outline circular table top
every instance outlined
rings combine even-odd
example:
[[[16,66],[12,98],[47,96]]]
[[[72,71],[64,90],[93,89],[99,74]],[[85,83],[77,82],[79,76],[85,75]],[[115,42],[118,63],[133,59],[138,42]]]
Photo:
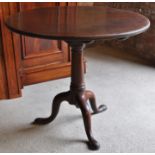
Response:
[[[147,30],[150,25],[150,21],[144,16],[140,14],[130,11],[123,10],[111,8],[107,8],[98,6],[87,7],[85,6],[81,7],[76,7],[52,7],[36,9],[18,13],[9,17],[6,22],[6,26],[14,32],[29,36],[48,39],[75,40],[91,40],[104,39],[127,38],[139,34]]]

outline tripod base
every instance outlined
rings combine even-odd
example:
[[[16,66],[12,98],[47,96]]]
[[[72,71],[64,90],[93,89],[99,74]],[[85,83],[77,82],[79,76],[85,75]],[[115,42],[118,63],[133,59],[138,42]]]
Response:
[[[101,105],[98,107],[97,108],[95,96],[93,92],[89,91],[80,92],[76,93],[74,93],[70,91],[67,92],[64,92],[57,95],[55,97],[53,101],[52,110],[52,112],[50,116],[46,118],[38,118],[32,123],[35,124],[40,125],[44,125],[49,123],[53,121],[56,117],[59,111],[60,106],[63,101],[68,101],[70,105],[71,104],[79,107],[82,113],[85,129],[88,139],[89,139],[88,146],[90,149],[95,150],[99,149],[100,145],[99,144],[95,139],[92,134],[91,127],[91,114],[95,114],[105,111],[108,108],[104,105]],[[91,110],[90,108],[91,106]],[[92,113],[91,112],[92,110]]]
[[[86,133],[89,141],[88,142],[88,147],[93,150],[97,150],[100,146],[93,136],[91,126],[91,114],[96,114],[104,111],[108,108],[104,105],[101,105],[97,108],[95,96],[93,92],[85,89],[84,76],[83,54],[83,48],[85,47],[85,43],[78,41],[68,41],[69,44],[72,48],[72,60],[71,79],[71,84],[70,91],[66,92],[63,92],[55,96],[52,106],[52,111],[51,115],[47,118],[37,118],[33,123],[33,124],[42,125],[47,124],[53,121],[56,117],[59,111],[60,106],[63,101],[67,101],[69,104],[74,105],[79,108],[80,108],[82,115]]]

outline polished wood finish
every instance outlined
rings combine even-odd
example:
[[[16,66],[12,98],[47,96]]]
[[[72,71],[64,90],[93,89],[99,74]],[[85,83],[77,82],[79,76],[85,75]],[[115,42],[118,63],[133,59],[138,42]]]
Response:
[[[85,85],[84,76],[83,49],[85,46],[86,42],[68,41],[69,44],[72,48],[72,54],[71,81],[70,90],[67,92],[63,92],[55,96],[53,102],[51,115],[47,118],[38,118],[32,123],[35,124],[40,125],[47,124],[53,121],[56,117],[59,111],[60,106],[63,101],[66,101],[70,103],[68,104],[74,105],[80,109],[82,113],[85,129],[87,136],[89,140],[88,147],[93,150],[95,150],[99,149],[100,145],[99,144],[95,139],[92,133],[91,125],[91,112],[89,106],[90,105],[92,109],[93,113],[92,114],[96,114],[106,110],[108,108],[104,105],[99,105],[101,106],[97,107],[95,96],[93,92],[88,90],[86,90]],[[89,104],[88,102],[89,100]]]
[[[121,38],[125,37],[127,38],[138,34],[143,32],[147,30],[150,25],[150,23],[148,19],[142,15],[128,11],[121,10],[101,7],[93,7],[95,6],[90,7],[84,6],[86,7],[57,7],[33,10],[20,13],[13,16],[5,23],[12,31],[25,35],[41,38],[62,40],[83,40],[96,39],[94,40],[101,39],[106,39]],[[62,14],[66,19],[63,23],[61,20]],[[88,18],[89,15],[92,18]]]
[[[89,104],[95,114],[103,111],[107,109],[105,105],[97,107],[94,92],[86,90],[84,78],[83,51],[86,45],[87,44],[91,43],[95,40],[102,39],[122,39],[130,37],[141,33],[145,31],[149,28],[150,24],[149,20],[145,17],[139,14],[127,11],[115,9],[99,7],[53,7],[51,8],[39,9],[25,12],[12,16],[7,20],[6,25],[13,31],[22,34],[41,38],[62,40],[62,39],[70,45],[72,49],[72,55],[71,60],[72,64],[71,71],[71,79],[70,90],[67,92],[63,92],[59,94],[54,98],[53,103],[51,115],[47,118],[38,118],[32,123],[40,125],[47,124],[53,121],[56,117],[58,113],[61,104],[64,100],[77,107],[81,110],[83,118],[86,133],[89,141],[88,144],[89,148],[95,150],[99,149],[99,143],[95,139],[92,133],[91,124],[91,113],[89,108]],[[63,24],[59,18],[62,14],[66,16],[66,20]]]
[[[0,59],[3,61],[0,61],[0,99],[9,99],[18,97],[22,95],[21,90],[25,85],[28,85],[46,81],[65,77],[70,76],[71,69],[70,56],[70,47],[63,41],[50,40],[44,39],[32,38],[31,36],[27,37],[12,33],[7,29],[4,22],[8,16],[18,13],[16,12],[21,12],[38,8],[42,8],[52,6],[76,6],[77,4],[76,2],[70,3],[72,2],[64,2],[60,3],[56,2],[45,2],[41,3],[35,2],[25,3],[19,2],[21,3],[15,2],[17,3],[0,3],[0,7],[1,39],[1,50]],[[63,14],[62,17],[61,21],[65,21]]]

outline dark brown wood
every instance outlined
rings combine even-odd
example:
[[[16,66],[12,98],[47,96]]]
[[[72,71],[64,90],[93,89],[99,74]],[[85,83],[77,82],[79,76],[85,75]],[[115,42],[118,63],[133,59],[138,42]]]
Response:
[[[21,34],[41,38],[63,40],[83,40],[96,39],[94,40],[101,39],[105,39],[122,38],[126,37],[127,38],[141,33],[145,31],[149,28],[150,24],[149,20],[144,16],[134,12],[108,8],[100,7],[94,7],[96,6],[89,7],[85,6],[85,7],[51,7],[43,9],[37,9],[19,13],[13,16],[6,21],[6,25],[13,31]],[[66,19],[64,23],[61,22],[61,18],[62,14]],[[89,15],[92,18],[88,18]],[[75,20],[68,20],[73,19]]]
[[[97,107],[94,92],[86,90],[84,78],[83,50],[87,43],[91,43],[95,40],[102,39],[118,39],[127,38],[141,33],[145,31],[149,28],[150,24],[149,20],[145,17],[139,14],[127,11],[122,10],[99,7],[53,7],[51,8],[47,8],[24,12],[16,15],[9,18],[6,23],[8,27],[13,31],[18,33],[35,37],[50,39],[64,40],[70,45],[72,49],[71,66],[71,81],[70,90],[67,92],[63,92],[59,94],[54,98],[53,103],[51,115],[47,118],[38,118],[32,123],[40,125],[47,124],[53,121],[56,117],[58,113],[61,104],[64,100],[77,107],[81,110],[83,118],[86,133],[89,141],[88,144],[89,148],[95,150],[99,149],[99,143],[95,139],[92,133],[91,124],[91,113],[89,107],[88,100],[90,103],[90,105],[93,111],[93,114],[101,112],[107,109],[105,105]],[[60,22],[61,13],[66,16],[66,21],[63,23]],[[67,21],[70,19],[70,22]]]
[[[91,113],[89,107],[88,100],[90,100],[90,106],[92,107],[93,113],[94,114],[104,111],[107,109],[105,105],[100,105],[102,106],[97,107],[95,99],[95,95],[91,91],[85,90],[84,72],[83,53],[83,48],[85,47],[85,43],[83,42],[78,42],[76,41],[72,42],[68,42],[71,47],[72,47],[72,53],[71,82],[70,90],[68,92],[64,92],[59,94],[54,98],[53,102],[52,111],[51,115],[47,118],[37,118],[33,123],[33,124],[44,125],[42,124],[47,124],[53,121],[56,117],[59,111],[60,105],[62,102],[63,101],[68,101],[71,105],[75,105],[75,106],[80,108],[83,116],[84,126],[85,124],[85,129],[89,142],[88,144],[89,148],[94,150],[99,149],[99,144],[95,139],[93,136],[91,129]],[[77,74],[78,72],[78,76]]]

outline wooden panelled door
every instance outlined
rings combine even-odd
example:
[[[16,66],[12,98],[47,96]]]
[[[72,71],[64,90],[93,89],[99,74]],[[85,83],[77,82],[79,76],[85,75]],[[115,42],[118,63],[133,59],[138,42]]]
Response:
[[[10,32],[5,26],[4,22],[8,16],[20,11],[24,11],[29,9],[33,9],[43,7],[58,6],[62,6],[77,5],[76,3],[62,2],[63,3],[53,2],[34,2],[28,3],[24,2],[16,3],[1,3],[0,6],[1,11],[0,14],[1,21],[2,51],[2,56],[4,61],[3,68],[3,73],[0,72],[3,76],[0,75],[0,99],[5,98],[12,98],[16,97],[21,96],[21,90],[23,86],[41,82],[59,78],[66,77],[70,75],[70,49],[66,43],[62,41],[51,40],[34,38],[22,36]],[[6,84],[4,87],[1,85],[5,83]],[[65,20],[62,15],[62,21]],[[2,70],[2,61],[0,64]]]

